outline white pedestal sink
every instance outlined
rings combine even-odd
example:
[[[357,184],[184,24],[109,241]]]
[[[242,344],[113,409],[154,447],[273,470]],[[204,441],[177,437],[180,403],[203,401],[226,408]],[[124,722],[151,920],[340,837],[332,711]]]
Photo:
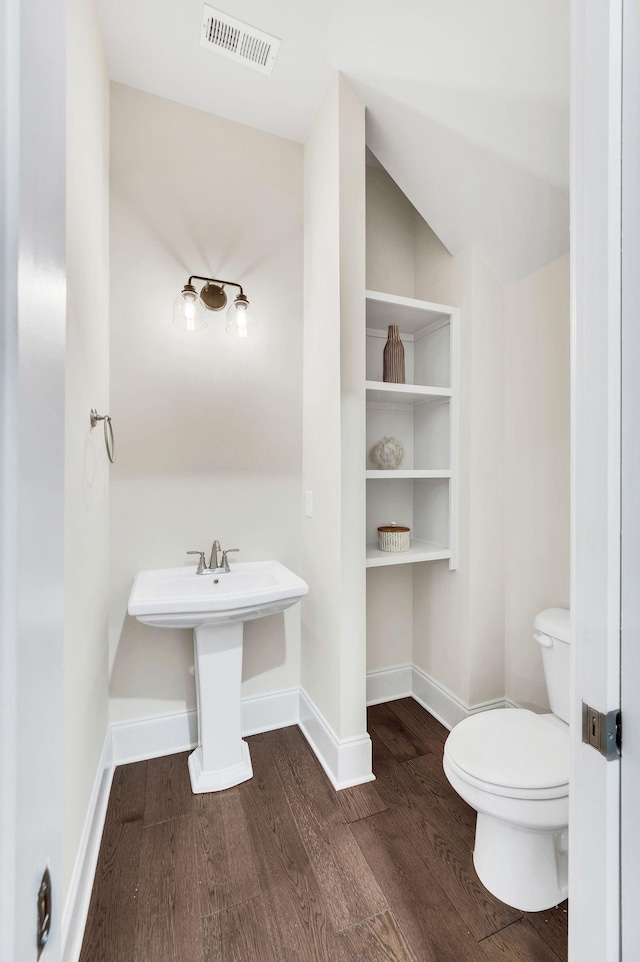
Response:
[[[189,769],[193,793],[224,790],[253,777],[248,745],[241,737],[241,693],[243,622],[285,610],[309,592],[307,584],[278,561],[233,564],[229,573],[196,575],[194,567],[142,571],[136,575],[127,610],[142,623],[156,627],[194,629],[195,668],[198,720],[198,746],[189,758]]]

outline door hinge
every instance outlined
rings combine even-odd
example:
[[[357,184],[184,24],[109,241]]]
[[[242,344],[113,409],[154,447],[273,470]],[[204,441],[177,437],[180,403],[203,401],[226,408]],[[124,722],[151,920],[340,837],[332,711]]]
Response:
[[[622,728],[621,710],[616,709],[603,713],[582,702],[582,741],[592,746],[608,760],[616,759],[621,756]]]

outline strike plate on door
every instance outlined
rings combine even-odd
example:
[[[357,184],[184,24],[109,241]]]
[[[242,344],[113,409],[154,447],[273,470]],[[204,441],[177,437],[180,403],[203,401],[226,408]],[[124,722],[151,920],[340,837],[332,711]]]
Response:
[[[592,746],[608,760],[613,760],[619,757],[621,753],[621,711],[617,709],[603,713],[582,702],[582,741]]]

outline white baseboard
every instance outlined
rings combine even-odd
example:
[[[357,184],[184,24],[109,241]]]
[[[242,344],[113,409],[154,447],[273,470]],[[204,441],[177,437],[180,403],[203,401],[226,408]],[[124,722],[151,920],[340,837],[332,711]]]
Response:
[[[494,708],[504,708],[507,702],[502,698],[487,702],[470,705],[466,704],[445,687],[436,681],[415,665],[404,665],[367,673],[367,705],[369,706],[411,696],[424,708],[449,730],[465,718],[472,714]]]
[[[368,733],[350,738],[338,739],[333,730],[304,689],[300,689],[299,719],[298,723],[300,728],[330,780],[336,790],[342,789],[374,780],[372,769],[372,746]]]
[[[412,695],[412,665],[408,664],[386,669],[369,672],[366,678],[366,702],[368,706],[375,705]]]
[[[415,700],[447,728],[451,729],[470,714],[470,708],[466,705],[451,692],[414,665],[412,669],[412,695]]]
[[[62,962],[76,962],[80,954],[100,847],[114,770],[111,731],[108,727],[95,779],[62,916]]]
[[[197,744],[197,711],[192,709],[150,716],[130,721],[113,723],[111,727],[113,738],[113,761],[117,765],[184,751],[194,748]],[[299,689],[295,688],[263,695],[241,698],[242,734],[246,736],[297,724],[299,711]]]
[[[509,698],[505,698],[505,708],[522,709],[530,711],[536,714],[547,714],[551,712],[551,709],[548,703],[544,705],[538,703],[527,701],[515,701]]]
[[[242,698],[241,704],[242,720],[242,733],[244,737],[298,724],[299,715],[299,688],[293,688],[269,694]]]
[[[503,709],[509,707],[519,707],[514,705],[509,705],[504,697],[491,700],[475,704],[470,707],[469,712],[471,714],[475,714],[481,712],[498,709]]]
[[[127,721],[112,723],[111,728],[113,743],[113,758],[115,766],[187,750],[197,745],[197,711],[193,709],[160,714]]]
[[[483,711],[505,707],[505,698],[500,698],[486,702],[467,705],[449,690],[437,682],[415,665],[412,665],[412,697],[424,708],[447,728],[450,730],[461,721],[470,715]]]

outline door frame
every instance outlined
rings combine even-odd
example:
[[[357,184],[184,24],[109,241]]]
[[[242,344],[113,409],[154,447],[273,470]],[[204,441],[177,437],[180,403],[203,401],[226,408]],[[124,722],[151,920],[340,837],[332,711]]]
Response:
[[[571,286],[572,373],[571,378],[571,530],[572,694],[569,824],[569,962],[617,962],[620,958],[620,758],[609,762],[592,747],[582,743],[582,701],[604,713],[620,708],[621,470],[621,255],[622,83],[623,0],[571,0],[571,35],[572,39]]]
[[[622,125],[624,134],[622,152],[622,508],[621,672],[622,706],[624,721],[624,758],[621,770],[621,957],[629,962],[640,958],[640,880],[637,875],[640,864],[640,826],[637,815],[640,792],[640,707],[637,694],[640,688],[640,434],[638,427],[640,406],[640,227],[640,0],[624,0],[623,43]]]
[[[11,599],[15,597],[15,560],[17,540],[15,517],[17,475],[16,464],[17,440],[14,420],[10,415],[16,404],[17,326],[12,320],[17,316],[17,274],[19,231],[18,196],[19,185],[18,154],[13,148],[19,135],[18,105],[16,99],[19,70],[15,57],[19,42],[19,9],[16,0],[0,0],[0,38],[4,39],[0,63],[0,209],[2,213],[0,220],[0,571],[0,934],[0,951],[11,959],[8,949],[15,944],[15,870],[17,858],[15,832],[17,798],[14,789],[17,764],[15,740],[13,736],[17,716],[16,693],[16,611]]]
[[[51,933],[40,962],[59,960],[64,881],[62,876],[63,752],[63,563],[66,276],[65,269],[66,142],[66,20],[64,0],[0,0],[0,195],[2,202],[0,235],[0,953],[4,961],[36,962],[37,893],[46,866],[52,878]]]

